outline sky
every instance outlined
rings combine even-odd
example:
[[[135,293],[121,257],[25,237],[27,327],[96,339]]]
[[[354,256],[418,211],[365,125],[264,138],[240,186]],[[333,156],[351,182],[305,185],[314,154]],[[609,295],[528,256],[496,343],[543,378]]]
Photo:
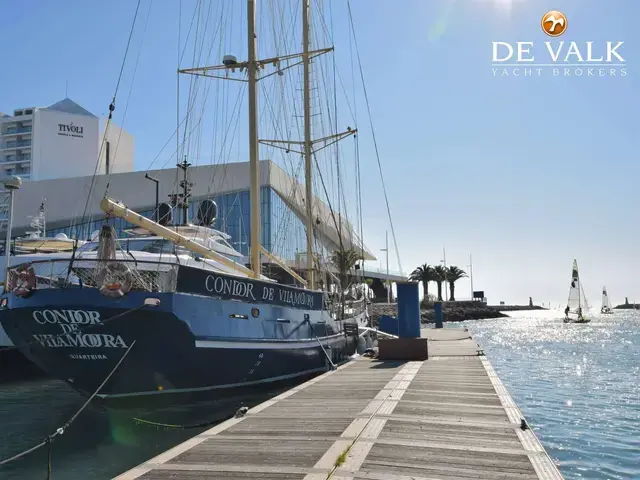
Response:
[[[625,295],[640,302],[639,193],[639,136],[640,36],[632,22],[640,16],[640,4],[633,0],[400,0],[351,0],[354,25],[393,227],[395,242],[382,193],[381,179],[362,90],[357,110],[363,193],[363,227],[365,244],[384,261],[385,231],[390,231],[390,269],[409,271],[422,263],[439,264],[445,247],[447,264],[467,269],[472,254],[474,290],[483,290],[490,303],[526,303],[531,295],[536,302],[566,303],[572,260],[577,258],[587,299],[599,307],[601,286],[606,285],[613,304],[623,303]],[[104,115],[113,96],[136,6],[135,0],[92,2],[69,0],[62,5],[44,0],[7,1],[0,2],[0,43],[5,46],[0,84],[0,111],[10,112],[17,107],[50,105],[67,95],[96,115]],[[135,136],[135,169],[171,167],[168,157],[153,161],[176,127],[177,0],[142,0],[113,118]],[[550,39],[540,28],[541,15],[551,9],[563,11],[569,23],[562,40],[601,46],[605,41],[625,42],[619,51],[628,63],[626,77],[554,77],[547,72],[539,77],[493,76],[492,69],[492,42],[535,42],[537,51]],[[350,78],[350,29],[344,1],[334,0],[333,36],[339,68]],[[458,297],[469,296],[470,284],[466,278],[457,284]],[[194,1],[184,0],[183,11],[193,10]],[[225,0],[241,11],[243,0]],[[189,17],[184,14],[182,33],[188,30]]]

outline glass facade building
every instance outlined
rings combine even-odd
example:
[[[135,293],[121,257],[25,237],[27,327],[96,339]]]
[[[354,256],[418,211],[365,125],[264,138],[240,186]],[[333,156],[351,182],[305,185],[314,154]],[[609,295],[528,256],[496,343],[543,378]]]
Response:
[[[298,253],[306,252],[306,227],[303,220],[290,208],[282,197],[271,187],[264,185],[261,189],[261,233],[262,245],[270,252],[286,260],[295,261]],[[247,256],[249,256],[251,232],[249,191],[245,190],[208,197],[217,203],[217,215],[213,227],[231,236],[229,243],[237,250]],[[88,239],[93,232],[101,228],[106,221],[102,218],[94,221],[61,228],[47,229],[47,237],[62,233],[72,238]],[[109,221],[119,235],[124,235],[123,231],[133,226],[121,218],[113,218]],[[197,209],[202,198],[193,198],[189,207],[189,220],[196,222]],[[153,209],[136,212],[152,219]],[[176,220],[176,212],[174,211],[174,223]]]

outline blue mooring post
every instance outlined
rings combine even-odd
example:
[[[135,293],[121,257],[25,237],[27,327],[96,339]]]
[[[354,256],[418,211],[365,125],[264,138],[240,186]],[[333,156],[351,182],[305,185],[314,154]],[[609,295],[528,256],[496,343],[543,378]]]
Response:
[[[420,338],[420,311],[418,283],[414,282],[397,282],[397,294],[399,337],[404,338]]]
[[[438,301],[437,300],[434,304],[435,324],[435,328],[443,328],[443,311],[442,302]]]

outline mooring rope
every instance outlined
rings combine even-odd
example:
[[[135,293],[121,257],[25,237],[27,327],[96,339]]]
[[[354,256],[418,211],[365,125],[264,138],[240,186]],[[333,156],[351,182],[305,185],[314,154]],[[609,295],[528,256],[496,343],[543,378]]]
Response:
[[[51,444],[56,437],[63,434],[88,405],[110,379],[131,351],[137,340],[134,340],[121,358],[104,380],[76,413],[64,424],[53,433],[47,436],[48,437],[38,444],[22,452],[4,460],[0,461],[0,466],[4,465],[21,458],[46,445],[48,445],[48,464],[47,469],[48,473],[47,478],[49,480],[51,477]]]
[[[213,426],[235,417],[237,415],[235,414],[209,421],[193,424],[170,424],[155,422],[148,420],[142,419],[137,417],[133,417],[134,422],[139,425],[152,426],[157,427],[161,427],[168,430],[185,430],[189,429],[202,428],[206,427]]]
[[[309,324],[311,333],[319,344],[321,348],[331,367],[331,370],[335,370],[337,368],[325,349],[322,343],[316,334],[310,321],[309,317],[307,317],[304,321],[303,323],[307,323]]]

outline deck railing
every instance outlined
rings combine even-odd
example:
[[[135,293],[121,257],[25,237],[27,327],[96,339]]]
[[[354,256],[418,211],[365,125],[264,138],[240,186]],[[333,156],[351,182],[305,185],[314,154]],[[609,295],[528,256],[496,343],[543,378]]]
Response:
[[[175,292],[177,284],[177,276],[179,265],[174,263],[163,262],[138,261],[131,259],[85,259],[80,258],[74,260],[71,270],[69,269],[70,259],[37,260],[14,266],[9,269],[9,287],[15,284],[21,270],[32,268],[35,274],[35,289],[58,288],[98,288],[102,287],[101,281],[107,279],[111,283],[117,282],[130,285],[130,290],[157,292]]]

